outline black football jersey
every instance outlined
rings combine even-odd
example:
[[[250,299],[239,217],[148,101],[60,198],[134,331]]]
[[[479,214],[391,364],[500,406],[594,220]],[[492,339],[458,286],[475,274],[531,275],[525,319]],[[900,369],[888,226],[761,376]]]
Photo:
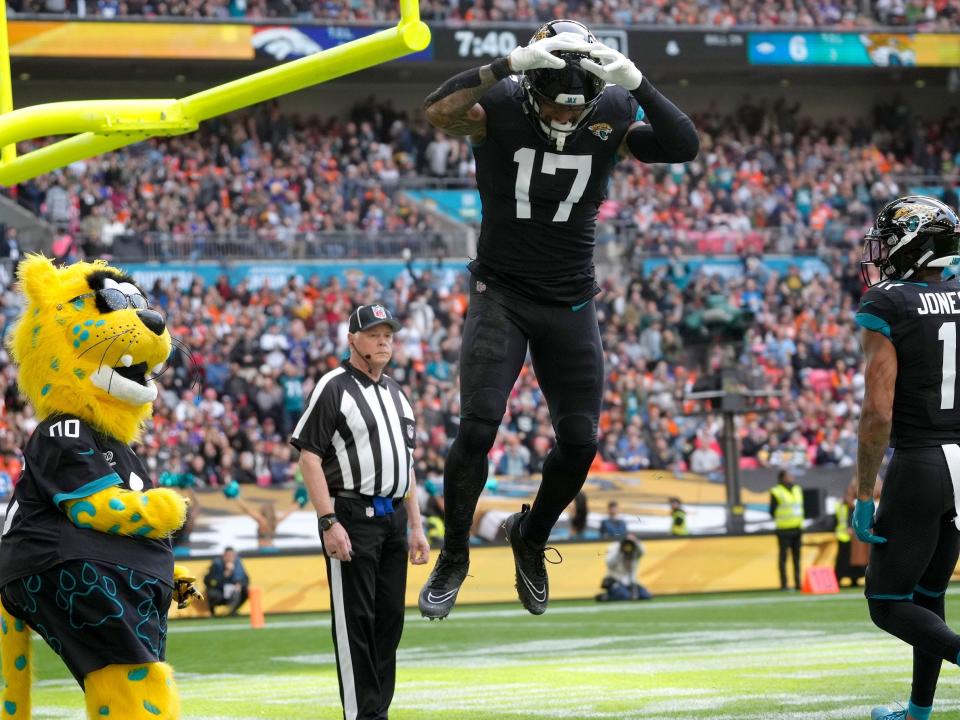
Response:
[[[82,420],[71,415],[55,415],[41,422],[33,432],[24,449],[24,468],[7,509],[0,545],[0,586],[20,577],[33,574],[71,559],[90,559],[119,564],[159,579],[172,586],[173,564],[171,541],[108,534],[77,526],[67,517],[63,503],[68,500],[86,497],[112,486],[140,491],[152,488],[153,484],[143,463],[125,443],[97,432]]]
[[[891,445],[900,448],[926,447],[960,442],[960,390],[957,386],[958,350],[958,324],[960,320],[960,281],[953,279],[944,282],[918,283],[897,280],[880,282],[863,295],[856,318],[858,325],[883,334],[892,341],[896,349],[898,366],[894,400]]]
[[[623,88],[608,85],[588,122],[568,139],[560,151],[540,133],[523,109],[525,94],[518,82],[509,77],[489,90],[479,101],[486,114],[486,137],[474,147],[477,181],[482,203],[482,220],[477,257],[469,269],[480,278],[508,290],[550,304],[580,304],[597,293],[593,262],[597,213],[606,194],[620,144],[629,127],[642,113],[633,97]]]

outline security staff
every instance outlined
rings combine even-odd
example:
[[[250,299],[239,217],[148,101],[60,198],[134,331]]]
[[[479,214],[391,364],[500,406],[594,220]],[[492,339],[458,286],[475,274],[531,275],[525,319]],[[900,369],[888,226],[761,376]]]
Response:
[[[795,590],[800,590],[800,558],[803,520],[804,521],[802,489],[794,483],[794,478],[788,470],[783,469],[778,472],[778,484],[771,489],[769,511],[775,522],[775,530],[778,541],[779,555],[778,562],[781,590],[787,590],[786,558],[789,551],[792,557]]]
[[[683,507],[680,499],[676,497],[670,498],[671,516],[671,534],[674,536],[685,536],[689,535],[689,530],[687,522],[687,515],[686,511]]]
[[[863,577],[865,569],[862,564],[853,564],[853,549],[854,537],[851,531],[851,517],[856,497],[856,483],[849,485],[843,498],[838,501],[835,511],[835,535],[837,542],[837,550],[835,564],[835,573],[838,583],[842,583],[845,578],[849,578],[851,587],[857,585],[859,578]],[[859,546],[863,546],[857,541]]]
[[[422,529],[417,500],[412,456],[417,437],[412,407],[397,383],[382,372],[392,358],[393,336],[400,325],[382,304],[362,305],[351,314],[348,325],[349,359],[320,378],[290,440],[301,452],[300,467],[312,503],[318,515],[331,596],[332,627],[344,720],[379,720],[386,718],[395,688],[396,653],[403,627],[408,554],[412,564],[427,564],[430,550]]]

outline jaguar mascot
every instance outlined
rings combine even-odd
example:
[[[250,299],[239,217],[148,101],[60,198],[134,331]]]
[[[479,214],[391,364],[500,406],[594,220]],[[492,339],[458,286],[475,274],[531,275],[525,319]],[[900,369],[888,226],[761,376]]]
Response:
[[[88,718],[100,720],[168,720],[180,717],[179,699],[170,665],[164,663],[168,608],[173,599],[184,607],[197,593],[186,570],[174,565],[170,535],[185,522],[186,500],[174,490],[154,487],[147,470],[130,447],[151,412],[158,390],[151,378],[163,369],[172,347],[162,314],[149,308],[145,296],[127,274],[100,261],[59,268],[42,255],[30,255],[17,270],[24,308],[6,344],[17,367],[19,387],[35,409],[38,423],[23,450],[25,465],[6,512],[0,544],[0,657],[3,677],[2,720],[30,718],[31,657],[29,628],[35,630],[60,657],[84,690]]]

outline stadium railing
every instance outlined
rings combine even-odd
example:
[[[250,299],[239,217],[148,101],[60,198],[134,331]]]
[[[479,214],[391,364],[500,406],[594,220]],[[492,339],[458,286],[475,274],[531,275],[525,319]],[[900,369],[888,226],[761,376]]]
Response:
[[[331,260],[388,257],[399,257],[407,250],[413,258],[464,256],[464,239],[450,233],[409,231],[389,232],[376,230],[296,232],[289,233],[273,228],[263,228],[258,230],[246,229],[231,233],[197,232],[148,232],[141,234],[131,233],[116,237],[108,247],[95,238],[78,238],[87,254],[107,254],[120,261],[158,261],[240,259],[327,259]]]

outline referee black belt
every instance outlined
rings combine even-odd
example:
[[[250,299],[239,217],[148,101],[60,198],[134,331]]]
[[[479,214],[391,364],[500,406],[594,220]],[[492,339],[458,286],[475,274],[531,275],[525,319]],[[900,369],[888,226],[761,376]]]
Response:
[[[360,501],[365,503],[371,507],[374,511],[373,515],[379,517],[392,513],[402,502],[402,498],[393,498],[381,496],[374,496],[366,495],[349,490],[338,490],[332,495],[336,498],[340,498]]]

